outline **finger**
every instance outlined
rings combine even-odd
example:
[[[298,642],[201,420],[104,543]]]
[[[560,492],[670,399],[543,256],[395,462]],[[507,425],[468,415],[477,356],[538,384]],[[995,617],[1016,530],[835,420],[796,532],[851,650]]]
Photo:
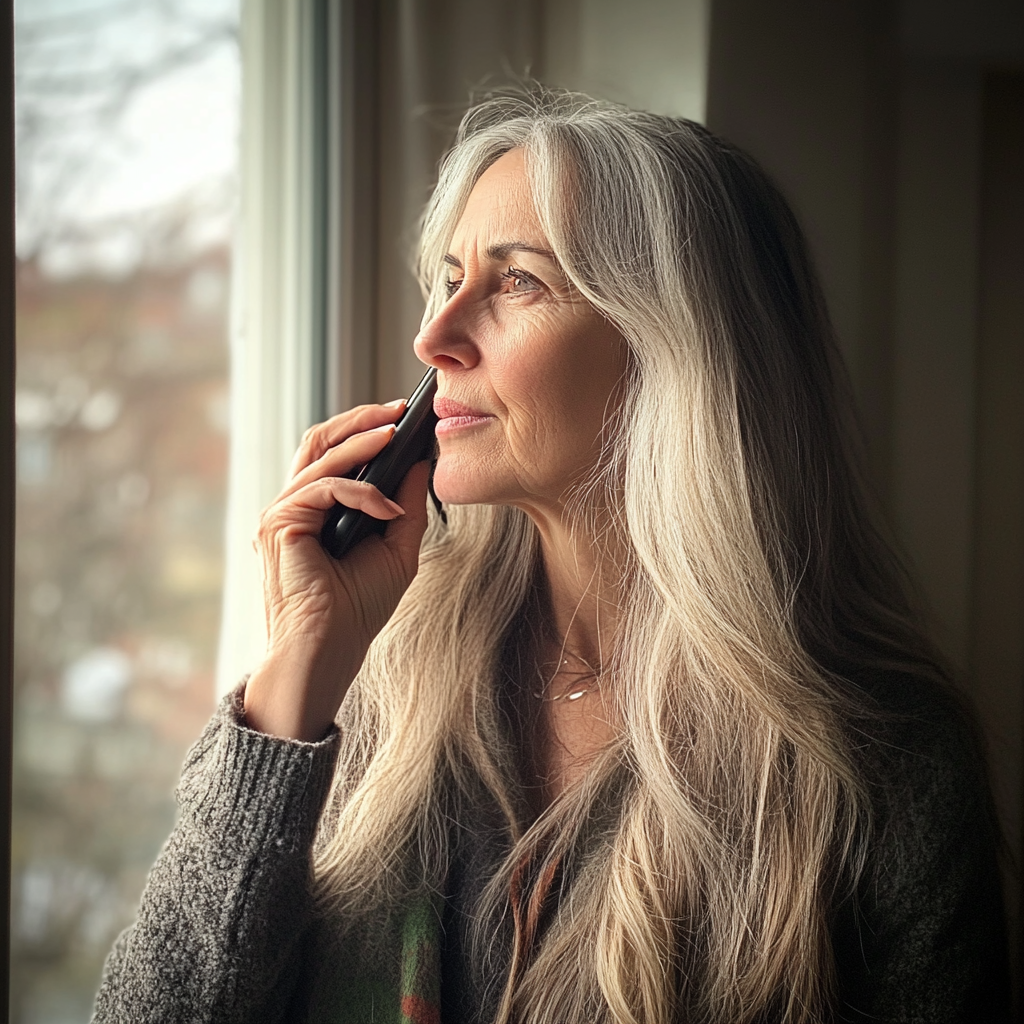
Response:
[[[374,486],[363,482],[331,477],[324,477],[311,482],[265,510],[261,518],[258,542],[263,547],[274,537],[310,534],[319,535],[324,523],[324,513],[338,503],[364,512],[378,519],[391,520],[403,514],[402,508],[388,499]]]
[[[279,496],[278,501],[319,478],[347,476],[354,470],[366,464],[383,450],[394,434],[395,428],[393,424],[387,423],[361,433],[354,434],[327,451],[324,455],[296,474],[287,484]]]
[[[337,445],[353,434],[366,431],[386,423],[394,423],[404,411],[406,399],[399,399],[387,404],[370,404],[358,406],[311,427],[304,434],[289,469],[289,480],[323,455],[331,448]]]
[[[409,576],[414,574],[418,565],[420,547],[427,524],[427,487],[430,471],[430,461],[423,461],[417,463],[411,468],[402,482],[395,496],[395,500],[405,511],[405,515],[394,519],[388,524],[384,537],[385,544],[396,552]]]
[[[372,429],[377,426],[395,422],[404,410],[404,398],[385,405],[362,405],[335,416],[324,422],[310,427],[305,433],[292,461],[289,473],[290,479],[321,457],[331,448],[339,444],[351,435]]]

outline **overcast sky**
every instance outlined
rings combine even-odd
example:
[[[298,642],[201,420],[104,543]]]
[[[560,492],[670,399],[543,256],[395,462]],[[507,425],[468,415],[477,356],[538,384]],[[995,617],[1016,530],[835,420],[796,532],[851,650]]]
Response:
[[[147,233],[169,207],[188,205],[193,211],[195,237],[211,240],[229,230],[239,123],[239,59],[236,38],[237,0],[22,0],[15,6],[19,167],[19,249],[23,256],[36,252],[52,272],[71,273],[94,265],[113,272],[129,270],[139,257]]]

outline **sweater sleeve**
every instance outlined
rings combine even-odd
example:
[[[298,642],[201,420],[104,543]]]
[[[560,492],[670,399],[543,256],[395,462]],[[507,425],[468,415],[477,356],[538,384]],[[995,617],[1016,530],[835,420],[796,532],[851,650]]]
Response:
[[[841,1020],[897,1024],[998,1024],[1009,1019],[1008,956],[997,849],[998,832],[982,759],[964,718],[950,702],[942,706],[926,695],[920,699],[917,716],[906,715],[896,729],[879,738],[881,798],[877,801],[874,848],[857,896],[842,909],[835,935],[842,1001]]]
[[[213,718],[187,756],[177,793],[178,821],[150,873],[142,895],[137,920],[118,939],[106,962],[92,1024],[175,1022],[181,1024],[283,1021],[299,969],[302,941],[311,919],[310,867],[313,839],[330,784],[338,749],[337,730],[316,744],[274,738],[245,728],[242,712],[242,686],[225,697]]]

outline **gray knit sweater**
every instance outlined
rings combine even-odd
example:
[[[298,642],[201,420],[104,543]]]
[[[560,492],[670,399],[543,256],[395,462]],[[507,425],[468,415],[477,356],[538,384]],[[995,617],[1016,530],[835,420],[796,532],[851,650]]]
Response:
[[[334,922],[315,920],[309,886],[311,851],[338,752],[337,732],[314,744],[269,738],[244,727],[240,688],[226,698],[186,760],[178,790],[179,818],[147,881],[136,922],[120,936],[106,963],[93,1024],[319,1021],[316,992],[337,984],[345,963]],[[873,694],[886,714],[861,729],[864,771],[875,789],[876,838],[869,867],[855,896],[836,908],[833,935],[839,973],[839,1020],[939,1024],[1007,1021],[1008,985],[1004,927],[990,801],[976,746],[953,703],[920,683],[901,679],[877,684]],[[456,844],[445,909],[441,975],[442,1019],[448,1024],[491,1019],[495,987],[481,987],[465,956],[469,911],[490,870],[506,849],[500,830],[480,828],[493,814],[487,807]],[[383,953],[381,971],[399,970]],[[364,1019],[384,1020],[370,1010]]]

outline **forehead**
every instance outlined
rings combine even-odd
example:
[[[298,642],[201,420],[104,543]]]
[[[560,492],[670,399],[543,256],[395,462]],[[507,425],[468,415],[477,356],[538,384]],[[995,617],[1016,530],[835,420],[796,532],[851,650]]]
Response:
[[[522,149],[514,149],[504,154],[483,173],[474,186],[451,241],[453,251],[468,245],[485,245],[496,240],[518,239],[542,247],[546,245],[546,239],[534,206]]]

